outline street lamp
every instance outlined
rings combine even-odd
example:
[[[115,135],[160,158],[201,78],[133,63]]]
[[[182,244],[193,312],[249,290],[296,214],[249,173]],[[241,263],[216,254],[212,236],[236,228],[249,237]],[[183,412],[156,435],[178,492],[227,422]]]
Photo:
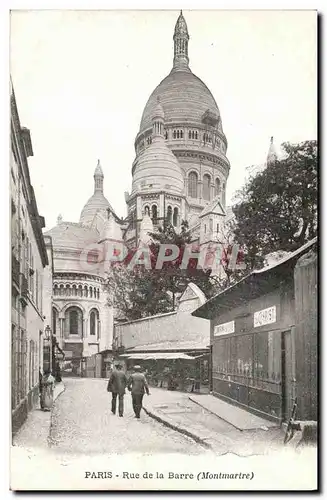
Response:
[[[45,338],[48,342],[50,340],[51,334],[51,329],[49,325],[47,325],[45,329]]]

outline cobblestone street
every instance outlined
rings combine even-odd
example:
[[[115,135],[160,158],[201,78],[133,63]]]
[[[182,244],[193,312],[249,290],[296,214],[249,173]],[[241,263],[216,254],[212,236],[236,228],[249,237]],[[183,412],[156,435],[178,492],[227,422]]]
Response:
[[[135,419],[131,403],[131,397],[128,392],[125,397],[125,409],[123,418],[113,415],[110,410],[111,395],[106,392],[107,381],[91,379],[64,379],[66,389],[55,403],[53,410],[51,431],[50,436],[53,450],[63,452],[95,454],[108,453],[112,454],[119,453],[140,453],[144,454],[161,453],[176,453],[197,454],[205,452],[205,448],[189,438],[175,431],[165,427],[151,418],[142,411],[140,420]]]

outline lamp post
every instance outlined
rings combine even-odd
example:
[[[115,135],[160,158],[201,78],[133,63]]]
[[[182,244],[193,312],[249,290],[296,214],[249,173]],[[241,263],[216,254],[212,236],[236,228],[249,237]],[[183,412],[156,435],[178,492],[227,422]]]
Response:
[[[47,341],[49,348],[49,366],[50,372],[52,375],[52,333],[51,329],[49,325],[47,325],[45,329],[45,340]]]

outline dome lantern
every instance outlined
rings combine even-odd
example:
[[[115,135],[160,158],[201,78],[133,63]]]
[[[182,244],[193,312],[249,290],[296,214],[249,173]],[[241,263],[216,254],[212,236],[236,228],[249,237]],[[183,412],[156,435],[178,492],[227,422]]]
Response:
[[[100,191],[99,192],[103,193],[103,182],[104,176],[100,162],[100,160],[99,159],[94,173],[94,192]]]
[[[180,70],[185,71],[189,70],[188,63],[189,65],[188,50],[188,45],[189,37],[187,25],[183,15],[182,11],[181,11],[176,23],[173,37],[174,43],[174,53],[173,70],[176,71]]]

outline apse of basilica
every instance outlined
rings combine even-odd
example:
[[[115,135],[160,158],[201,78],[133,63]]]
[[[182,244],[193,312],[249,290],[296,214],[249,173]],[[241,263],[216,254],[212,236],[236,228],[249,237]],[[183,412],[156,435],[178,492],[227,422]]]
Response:
[[[189,64],[189,36],[186,22],[181,11],[176,23],[173,37],[174,43],[174,53],[172,69],[150,95],[143,112],[139,130],[135,139],[135,157],[132,167],[132,187],[130,193],[125,193],[127,208],[127,217],[123,219],[117,215],[104,194],[104,174],[99,161],[94,172],[94,192],[81,211],[79,223],[67,222],[58,217],[57,225],[45,234],[52,238],[54,268],[53,281],[53,320],[52,329],[68,358],[76,361],[76,367],[82,357],[111,349],[114,313],[108,304],[104,284],[104,267],[93,262],[92,270],[81,267],[81,256],[86,247],[109,240],[122,241],[129,247],[136,247],[140,241],[146,242],[148,232],[154,231],[166,219],[179,231],[183,220],[187,220],[194,240],[201,245],[213,241],[218,241],[226,214],[226,187],[230,166],[226,155],[227,143],[218,106],[209,89],[191,70]]]

